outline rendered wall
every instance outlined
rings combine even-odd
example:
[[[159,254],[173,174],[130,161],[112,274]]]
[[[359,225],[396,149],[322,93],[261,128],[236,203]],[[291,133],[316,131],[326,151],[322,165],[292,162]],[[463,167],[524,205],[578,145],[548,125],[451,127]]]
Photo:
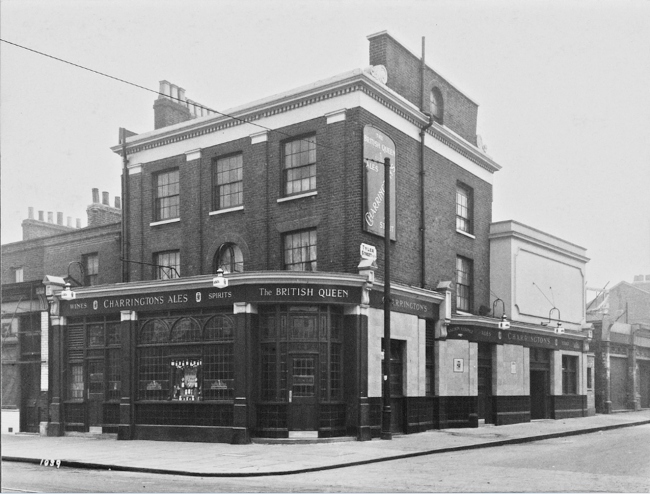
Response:
[[[391,312],[391,339],[404,341],[406,345],[404,359],[404,388],[405,396],[424,396],[426,380],[425,375],[425,321],[413,315]],[[384,315],[383,310],[370,308],[368,319],[368,397],[382,397],[382,381],[381,342],[384,335]]]
[[[493,358],[493,374],[496,379],[496,389],[493,385],[493,395],[504,396],[521,396],[530,394],[530,381],[529,348],[521,346],[504,344],[506,345],[495,345],[496,358]]]

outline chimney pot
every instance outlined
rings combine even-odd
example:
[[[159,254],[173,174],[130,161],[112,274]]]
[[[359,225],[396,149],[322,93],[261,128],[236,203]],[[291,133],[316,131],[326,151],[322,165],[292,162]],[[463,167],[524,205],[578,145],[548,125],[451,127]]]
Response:
[[[49,212],[48,210],[48,223],[52,223],[54,222],[53,219],[53,212]]]
[[[120,209],[121,209],[121,200],[120,196],[115,196],[115,208]]]
[[[99,203],[99,189],[97,188],[93,188],[92,191],[92,200],[93,204],[98,203]]]
[[[72,227],[72,219],[69,215],[67,218],[67,227]]]
[[[109,205],[109,193],[105,191],[103,191],[102,194],[102,204],[107,205]]]
[[[63,213],[61,212],[57,212],[57,224],[59,225],[63,225]]]
[[[76,227],[77,229],[81,228],[81,221],[78,217],[76,220]]]
[[[34,219],[34,208],[32,207],[28,207],[28,219]]]
[[[43,222],[44,220],[44,211],[40,210],[38,212],[39,219],[38,217],[39,221]]]

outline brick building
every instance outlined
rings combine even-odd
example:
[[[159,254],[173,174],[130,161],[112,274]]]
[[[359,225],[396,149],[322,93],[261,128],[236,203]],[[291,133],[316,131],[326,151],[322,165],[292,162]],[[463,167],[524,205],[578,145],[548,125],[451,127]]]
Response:
[[[96,430],[117,432],[119,438],[246,442],[254,437],[331,436],[351,435],[364,440],[381,434],[383,368],[390,369],[391,431],[412,433],[435,427],[476,426],[486,415],[478,395],[478,364],[483,359],[478,342],[452,327],[495,333],[500,322],[490,312],[490,233],[493,174],[501,168],[477,144],[476,125],[478,104],[385,32],[369,36],[371,65],[219,113],[187,99],[184,90],[164,80],[154,107],[154,130],[143,134],[121,133],[121,142],[113,149],[124,161],[124,283],[75,289],[72,301],[52,296],[53,350],[63,358],[52,362],[53,381],[50,433]],[[384,164],[390,159],[391,339],[384,342]],[[567,345],[582,344],[582,334],[556,336]],[[360,257],[360,246],[376,253],[376,263]],[[524,412],[515,421],[530,420]],[[499,358],[496,350],[486,358]]]
[[[594,347],[596,367],[596,410],[601,413],[624,410],[637,410],[641,408],[650,408],[650,275],[637,275],[631,283],[623,281],[610,288],[596,290],[596,296],[591,299],[587,305],[587,317],[594,327]]]
[[[49,328],[48,303],[44,278],[54,275],[62,281],[66,278],[73,286],[120,282],[120,249],[121,219],[120,198],[116,198],[115,207],[108,205],[108,193],[104,192],[100,203],[98,189],[93,189],[93,201],[87,208],[89,226],[82,228],[78,218],[74,227],[69,216],[65,225],[61,211],[57,213],[55,222],[53,213],[40,211],[35,219],[33,208],[29,208],[28,217],[22,222],[23,240],[2,245],[2,433],[39,432],[39,422],[48,422]]]

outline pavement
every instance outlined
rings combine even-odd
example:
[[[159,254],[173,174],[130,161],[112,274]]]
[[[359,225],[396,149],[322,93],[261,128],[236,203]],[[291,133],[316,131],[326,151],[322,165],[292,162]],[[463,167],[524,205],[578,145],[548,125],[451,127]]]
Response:
[[[406,435],[393,435],[392,440],[375,439],[362,442],[350,440],[320,442],[300,441],[237,445],[210,443],[133,440],[129,441],[117,441],[114,435],[98,434],[71,434],[61,437],[45,437],[35,434],[5,434],[1,435],[2,461],[40,464],[43,459],[60,460],[60,467],[82,468],[208,477],[251,477],[296,474],[433,454],[522,443],[567,436],[592,433],[626,427],[650,424],[650,410],[643,410],[558,420],[537,420],[526,423],[499,426],[483,425],[477,428],[445,429]]]

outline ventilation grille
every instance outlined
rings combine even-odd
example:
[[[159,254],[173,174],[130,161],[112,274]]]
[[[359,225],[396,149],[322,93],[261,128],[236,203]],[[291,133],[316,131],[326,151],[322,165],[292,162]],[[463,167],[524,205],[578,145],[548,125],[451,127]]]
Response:
[[[71,326],[68,330],[68,342],[67,349],[68,361],[80,359],[83,359],[84,345],[84,326]]]

